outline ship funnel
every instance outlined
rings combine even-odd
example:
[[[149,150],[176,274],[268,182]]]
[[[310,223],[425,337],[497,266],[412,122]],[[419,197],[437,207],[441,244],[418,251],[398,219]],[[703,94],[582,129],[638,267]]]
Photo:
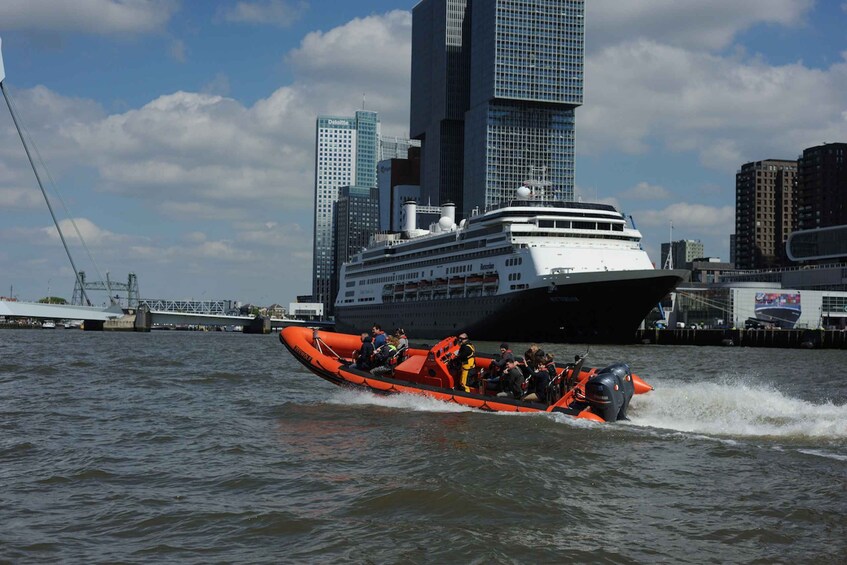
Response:
[[[447,201],[442,206],[441,218],[446,217],[450,219],[453,224],[455,224],[455,203]]]
[[[403,231],[409,233],[416,230],[416,216],[417,212],[416,207],[416,201],[412,199],[404,201],[403,206],[404,219],[403,226]]]

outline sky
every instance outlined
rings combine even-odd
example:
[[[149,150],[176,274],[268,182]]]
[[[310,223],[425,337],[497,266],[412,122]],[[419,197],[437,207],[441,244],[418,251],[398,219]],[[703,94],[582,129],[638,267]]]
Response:
[[[320,114],[349,115],[363,106],[379,112],[383,135],[408,135],[412,0],[73,0],[3,0],[0,4],[0,36],[6,75],[4,85],[46,169],[40,170],[77,265],[91,281],[109,278],[123,282],[134,271],[143,298],[233,300],[261,305],[284,304],[311,292],[315,117]],[[734,175],[744,162],[772,158],[795,159],[806,147],[847,140],[847,0],[586,0],[585,104],[576,111],[576,185],[582,200],[612,203],[635,220],[650,258],[660,264],[659,247],[671,237],[702,240],[707,255],[729,260],[729,236],[734,230]],[[0,107],[0,294],[33,301],[50,294],[71,299],[74,276],[5,104]],[[87,246],[80,246],[69,218],[73,218]],[[108,300],[92,292],[94,302]]]

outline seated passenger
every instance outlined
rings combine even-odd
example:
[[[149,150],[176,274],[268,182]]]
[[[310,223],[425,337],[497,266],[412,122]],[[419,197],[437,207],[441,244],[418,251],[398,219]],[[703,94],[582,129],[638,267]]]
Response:
[[[516,399],[520,399],[523,393],[522,385],[524,381],[523,373],[517,368],[515,358],[506,361],[504,371],[500,376],[499,380],[500,388],[500,392],[496,395],[499,397],[512,397]]]
[[[532,375],[531,383],[532,391],[523,398],[523,400],[541,402],[547,403],[547,391],[550,380],[550,376],[543,361],[536,365],[536,370]]]
[[[505,371],[506,365],[509,360],[514,361],[515,359],[513,352],[509,349],[509,345],[506,343],[500,343],[500,354],[499,359],[494,360],[491,364],[489,368],[492,376],[496,376],[501,374]]]
[[[378,349],[379,348],[386,343],[386,335],[379,324],[375,323],[372,328],[373,339],[374,347]]]
[[[393,335],[387,338],[386,343],[377,350],[375,354],[373,366],[370,372],[375,375],[388,373],[393,370],[393,366],[396,362],[397,346],[398,340]]]
[[[397,339],[398,361],[402,361],[402,359],[406,357],[409,346],[409,342],[404,329],[398,328],[394,334]]]
[[[361,337],[362,345],[360,349],[356,352],[354,352],[355,365],[357,369],[368,371],[372,366],[372,358],[374,354],[374,347],[370,335],[366,333],[362,333]]]

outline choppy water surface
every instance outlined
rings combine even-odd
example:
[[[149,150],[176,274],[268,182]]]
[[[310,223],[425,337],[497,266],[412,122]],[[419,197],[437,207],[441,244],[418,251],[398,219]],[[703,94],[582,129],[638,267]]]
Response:
[[[8,331],[0,332],[0,561],[40,563],[63,562],[426,562],[430,563],[549,562],[795,562],[836,563],[847,561],[847,352],[833,351],[643,346],[591,348],[591,365],[625,360],[658,390],[633,400],[630,423],[599,425],[559,416],[488,414],[406,395],[386,398],[339,389],[305,372],[275,337],[217,333],[98,334],[69,330]],[[564,360],[581,349],[573,346],[546,346]],[[494,351],[494,344],[477,344],[479,350]]]

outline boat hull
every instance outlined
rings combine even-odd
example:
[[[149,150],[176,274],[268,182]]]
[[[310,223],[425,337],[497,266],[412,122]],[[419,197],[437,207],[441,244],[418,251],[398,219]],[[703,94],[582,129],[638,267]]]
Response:
[[[586,383],[597,374],[597,369],[583,369],[581,360],[576,366],[558,365],[557,374],[562,383],[572,381],[577,384],[566,390],[563,383],[560,394],[551,404],[499,396],[485,389],[484,381],[479,381],[479,388],[473,388],[469,391],[456,390],[453,373],[448,369],[449,361],[455,358],[460,346],[455,338],[445,338],[430,349],[409,349],[404,359],[387,374],[374,375],[351,366],[350,360],[342,357],[360,342],[358,336],[326,332],[299,327],[287,327],[279,333],[280,340],[294,357],[311,372],[335,385],[366,389],[377,394],[407,393],[420,395],[487,411],[530,412],[554,412],[597,421],[608,421],[596,413],[584,398]],[[626,378],[636,395],[653,389],[634,374]],[[477,367],[484,371],[492,363],[492,357],[477,355]]]
[[[687,270],[643,270],[553,275],[544,278],[546,286],[490,296],[419,301],[412,300],[362,306],[336,305],[336,329],[340,332],[355,332],[364,330],[379,322],[385,328],[404,328],[409,335],[426,339],[466,331],[476,340],[539,341],[585,343],[631,343],[635,331],[653,307],[685,278]]]

